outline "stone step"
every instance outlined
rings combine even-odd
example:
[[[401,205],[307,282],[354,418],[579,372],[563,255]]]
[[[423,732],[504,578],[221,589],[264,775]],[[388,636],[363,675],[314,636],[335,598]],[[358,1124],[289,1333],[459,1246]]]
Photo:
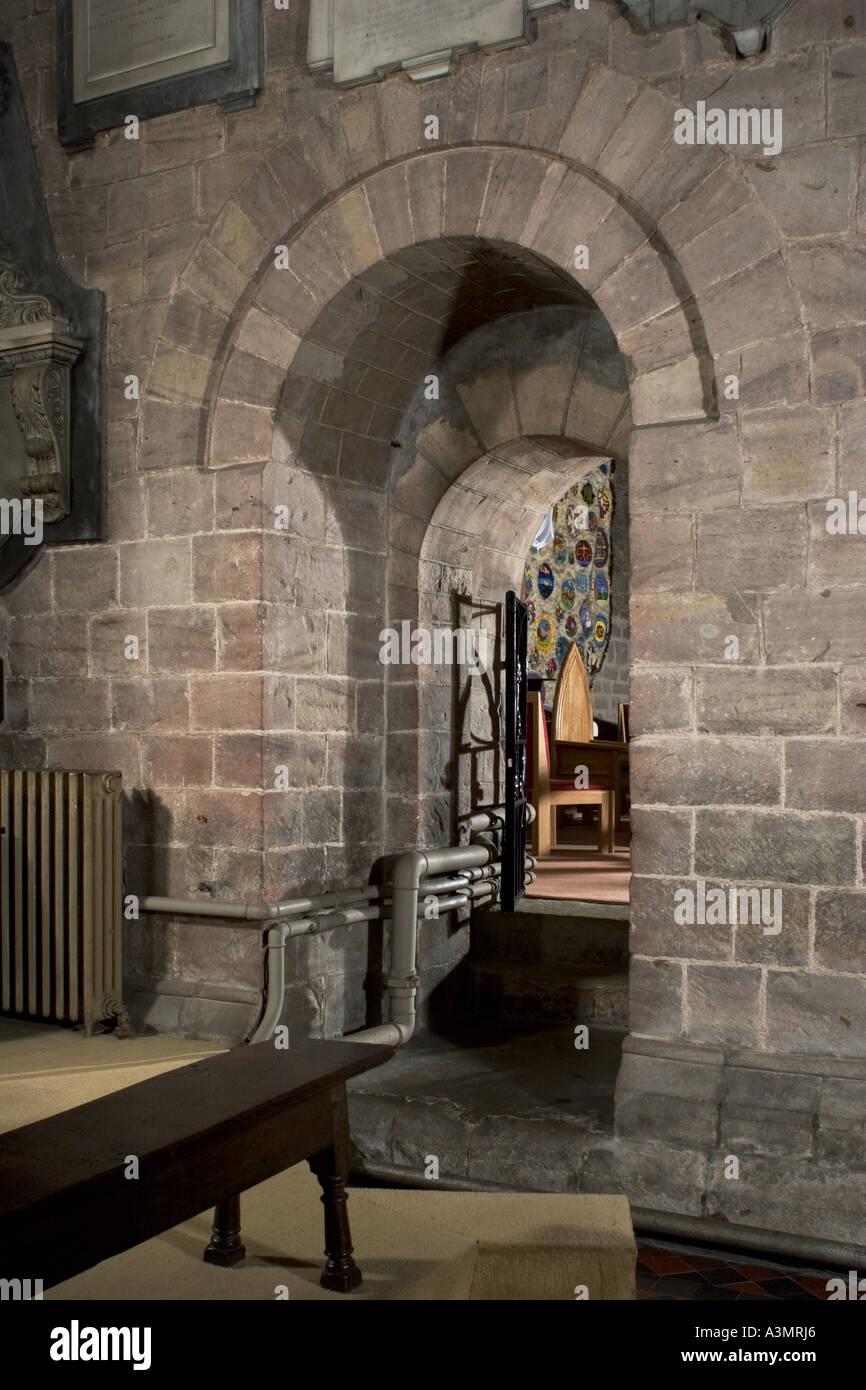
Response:
[[[475,1012],[478,1017],[523,1020],[568,1020],[574,1023],[600,1023],[628,1026],[628,975],[625,966],[592,966],[487,960],[470,960],[469,969],[472,982]]]
[[[592,966],[606,969],[627,966],[629,954],[628,906],[537,901],[512,913],[503,913],[496,909],[483,909],[473,915],[471,930],[471,958],[481,961],[505,961],[522,964]]]
[[[455,1026],[447,1034],[420,1031],[389,1063],[347,1083],[354,1171],[375,1179],[420,1186],[434,1183],[430,1160],[436,1159],[436,1182],[482,1189],[545,1191],[609,1190],[598,1182],[598,1156],[613,1139],[614,1089],[625,1031],[601,1024],[591,1026],[588,1050],[574,1049],[571,1027],[558,1022],[489,1021]]]

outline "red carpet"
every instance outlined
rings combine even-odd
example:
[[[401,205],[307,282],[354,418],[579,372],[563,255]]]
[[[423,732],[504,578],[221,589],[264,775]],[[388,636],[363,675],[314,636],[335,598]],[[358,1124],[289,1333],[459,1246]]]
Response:
[[[631,873],[630,852],[627,846],[618,847],[614,856],[603,855],[592,849],[577,845],[567,848],[559,848],[550,856],[540,860],[536,869],[536,881],[525,890],[527,897],[628,904],[629,894]]]

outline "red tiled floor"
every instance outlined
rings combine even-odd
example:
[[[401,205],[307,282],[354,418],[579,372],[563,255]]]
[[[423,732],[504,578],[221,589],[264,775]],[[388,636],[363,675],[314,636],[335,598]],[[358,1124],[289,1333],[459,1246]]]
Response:
[[[805,1275],[795,1274],[792,1276],[797,1283],[809,1292],[820,1298],[827,1299],[828,1295],[827,1290],[827,1285],[830,1275],[824,1278]]]
[[[657,1275],[683,1273],[689,1271],[691,1267],[682,1257],[676,1254],[654,1250],[648,1247],[641,1247],[640,1256],[641,1263]]]
[[[738,1262],[737,1267],[741,1272],[751,1280],[758,1280],[778,1277],[780,1272],[778,1268],[747,1264],[742,1264]]]
[[[753,1264],[732,1250],[713,1251],[712,1247],[699,1247],[700,1253],[675,1241],[648,1241],[638,1238],[638,1298],[707,1301],[715,1300],[762,1299],[780,1301],[823,1300],[827,1298],[827,1281],[834,1275],[830,1270],[825,1276],[781,1258],[776,1266]]]

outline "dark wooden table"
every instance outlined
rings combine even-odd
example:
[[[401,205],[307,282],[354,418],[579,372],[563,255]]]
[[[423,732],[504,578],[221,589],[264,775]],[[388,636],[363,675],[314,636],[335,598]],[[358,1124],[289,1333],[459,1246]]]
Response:
[[[0,1278],[42,1278],[45,1289],[215,1206],[214,1230],[204,1260],[223,1265],[236,1264],[245,1254],[240,1238],[239,1197],[243,1191],[306,1159],[323,1189],[326,1264],[320,1282],[326,1288],[348,1293],[362,1278],[353,1260],[345,1193],[349,1140],[345,1083],[348,1078],[385,1063],[394,1053],[394,1047],[338,1041],[307,1041],[284,1051],[267,1042],[241,1047],[139,1083],[125,1089],[0,1136]],[[138,1159],[138,1178],[125,1177],[132,1156]]]

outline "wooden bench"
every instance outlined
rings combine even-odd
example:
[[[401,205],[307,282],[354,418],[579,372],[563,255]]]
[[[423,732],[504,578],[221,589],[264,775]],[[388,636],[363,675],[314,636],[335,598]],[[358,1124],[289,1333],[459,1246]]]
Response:
[[[245,1258],[240,1236],[240,1193],[306,1159],[323,1187],[326,1261],[320,1284],[329,1289],[348,1293],[362,1278],[353,1260],[344,1186],[347,1175],[349,1139],[345,1080],[386,1062],[395,1052],[394,1047],[338,1041],[308,1041],[283,1051],[266,1042],[239,1048],[156,1077],[0,1136],[0,1278],[40,1278],[47,1289],[214,1206],[214,1230],[203,1259],[228,1266]],[[138,1161],[138,1178],[127,1177],[133,1155]]]

